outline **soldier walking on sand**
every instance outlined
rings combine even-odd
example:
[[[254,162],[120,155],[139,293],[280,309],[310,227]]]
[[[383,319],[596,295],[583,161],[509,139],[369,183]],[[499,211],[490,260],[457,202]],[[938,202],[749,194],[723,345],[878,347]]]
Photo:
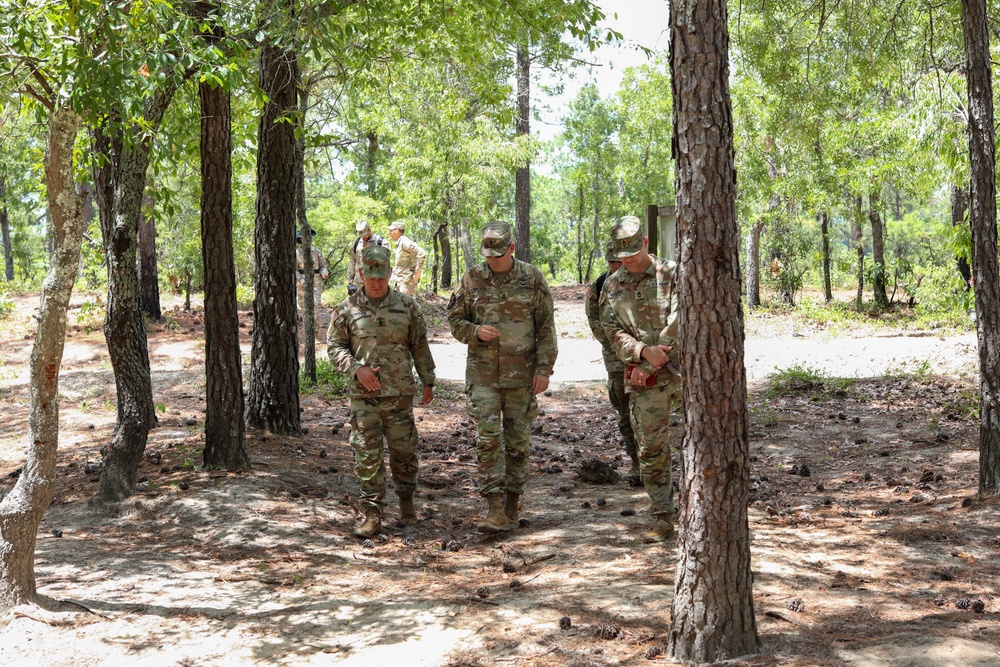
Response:
[[[629,476],[630,483],[637,487],[641,482],[636,441],[629,414],[629,400],[625,385],[624,376],[626,365],[618,358],[602,326],[599,300],[607,278],[615,273],[622,265],[621,260],[615,255],[614,244],[609,241],[606,248],[605,258],[608,264],[608,270],[600,275],[588,289],[585,308],[590,328],[595,338],[601,343],[603,358],[608,378],[607,386],[609,399],[618,416],[618,428],[624,442],[624,448],[631,461]]]
[[[673,510],[673,492],[671,474],[671,452],[668,437],[672,401],[680,386],[680,377],[670,359],[676,353],[677,299],[674,279],[676,268],[675,262],[660,259],[648,253],[648,242],[643,225],[636,216],[625,216],[618,219],[611,228],[611,240],[615,247],[615,254],[623,263],[622,269],[606,279],[601,297],[601,315],[605,333],[620,360],[626,364],[626,387],[630,398],[629,409],[636,438],[641,478],[651,502],[650,511],[655,520],[643,539],[647,543],[661,542],[674,533],[671,517]]]
[[[410,296],[415,296],[422,269],[426,259],[426,251],[415,242],[405,235],[405,221],[398,220],[389,225],[389,235],[395,244],[396,261],[391,280],[399,291]]]
[[[417,520],[413,503],[418,465],[416,450],[418,438],[413,416],[413,398],[417,391],[411,368],[415,367],[422,386],[421,406],[430,403],[434,398],[435,367],[427,340],[425,323],[415,300],[389,288],[390,254],[388,247],[372,245],[362,249],[362,287],[335,308],[328,334],[328,353],[332,364],[349,377],[350,415],[351,432],[348,440],[355,451],[355,470],[361,489],[361,505],[366,519],[354,531],[355,536],[367,538],[380,533],[386,486],[383,439],[388,443],[389,465],[399,502],[400,522],[413,525]]]
[[[536,267],[515,259],[510,224],[490,221],[483,230],[481,250],[486,262],[469,269],[449,302],[448,313],[451,332],[459,342],[467,344],[466,389],[467,412],[477,425],[476,446],[480,492],[488,501],[488,514],[476,525],[479,532],[494,533],[511,530],[518,524],[520,498],[525,486],[532,424],[538,412],[536,395],[547,389],[557,355],[552,296],[545,279]]]

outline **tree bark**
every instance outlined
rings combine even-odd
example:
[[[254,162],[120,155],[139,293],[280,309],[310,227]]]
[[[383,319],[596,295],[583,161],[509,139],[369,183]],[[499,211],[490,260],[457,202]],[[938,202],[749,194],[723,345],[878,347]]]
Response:
[[[451,248],[447,222],[441,222],[435,233],[434,238],[436,252],[435,279],[440,269],[440,286],[444,289],[450,289],[452,285],[452,263]],[[438,289],[435,284],[435,291]]]
[[[515,257],[521,261],[530,262],[530,215],[531,195],[530,162],[526,162],[516,170],[515,181]],[[530,131],[530,57],[528,44],[520,44],[517,48],[516,62],[518,74],[517,83],[517,113],[516,132],[517,136],[527,136]]]
[[[883,309],[888,308],[889,303],[886,291],[886,271],[884,251],[884,225],[879,211],[880,195],[877,187],[869,193],[869,219],[872,230],[873,262],[873,296],[876,307]]]
[[[52,214],[54,250],[42,289],[36,334],[30,361],[30,402],[27,459],[15,485],[0,503],[0,612],[37,599],[34,560],[36,537],[41,521],[54,495],[55,488],[59,425],[59,374],[64,345],[68,306],[76,274],[83,234],[82,198],[76,193],[73,163],[73,148],[82,120],[70,108],[60,107],[50,115],[45,147],[45,177],[49,209]]]
[[[303,286],[302,320],[303,328],[303,360],[302,375],[310,380],[314,385],[317,381],[316,360],[316,308],[314,287],[315,281],[320,279],[314,272],[314,265],[312,257],[312,236],[307,217],[305,191],[304,165],[305,157],[305,134],[301,131],[295,142],[295,208],[301,242],[301,248],[304,259]],[[301,85],[297,85],[299,100],[299,127],[304,126],[305,116],[308,106],[308,93]]]
[[[824,294],[825,302],[829,303],[833,301],[832,288],[831,263],[829,228],[829,216],[828,212],[824,210],[819,215],[821,229],[822,247],[822,261],[824,285]]]
[[[154,219],[155,203],[151,193],[151,183],[147,183],[144,193],[142,206],[143,214],[138,230],[138,244],[140,267],[140,299],[142,311],[154,321],[159,321],[161,317],[160,294],[159,296],[155,224]]]
[[[746,243],[747,260],[746,291],[747,307],[756,308],[761,306],[760,293],[760,239],[764,224],[761,220],[751,226]]]
[[[251,467],[245,441],[243,385],[233,243],[231,95],[229,91],[202,81],[199,85],[201,128],[201,231],[204,280],[206,407],[204,467],[210,469],[246,470]],[[212,0],[195,5],[196,16],[203,22],[213,15],[218,19],[221,12],[218,0]],[[205,38],[212,45],[224,36],[224,30],[217,24]]]
[[[856,300],[856,307],[860,310],[863,305],[864,277],[864,266],[865,252],[863,236],[863,228],[861,224],[861,220],[863,216],[862,207],[862,200],[859,195],[855,199],[854,213],[851,225],[851,236],[857,257],[857,276],[858,284]]]
[[[577,234],[577,262],[578,284],[584,284],[583,261],[583,227],[584,219],[583,215],[584,201],[584,197],[583,184],[578,185],[578,211]]]
[[[951,191],[951,221],[952,227],[966,224],[965,215],[969,205],[969,201],[968,189],[955,185]],[[956,267],[965,282],[967,289],[971,287],[971,283],[972,273],[970,265],[965,257],[956,257]]]
[[[14,267],[8,213],[8,206],[6,200],[7,189],[6,184],[6,175],[0,175],[0,235],[2,235],[2,241],[4,254],[5,274],[5,279],[9,282],[14,281]]]
[[[754,612],[747,508],[749,487],[748,421],[738,229],[735,210],[736,180],[733,150],[733,127],[729,86],[727,9],[725,0],[672,0],[670,10],[671,29],[670,56],[674,110],[674,137],[679,238],[678,304],[685,431],[682,456],[678,557],[668,650],[675,660],[700,663],[715,662],[758,653],[759,643]]]
[[[297,59],[295,53],[268,43],[261,47],[259,71],[260,86],[268,99],[263,108],[258,130],[257,189],[255,229],[255,276],[254,321],[247,415],[248,425],[282,434],[298,434],[300,430],[295,279],[295,196],[294,179],[295,148],[294,125],[286,120],[296,112]]]
[[[1000,274],[997,257],[995,133],[989,38],[986,0],[962,0],[962,19],[965,44],[967,79],[971,185],[970,190],[970,216],[972,232],[973,270],[980,369],[980,462],[979,494],[996,495],[1000,492]]]

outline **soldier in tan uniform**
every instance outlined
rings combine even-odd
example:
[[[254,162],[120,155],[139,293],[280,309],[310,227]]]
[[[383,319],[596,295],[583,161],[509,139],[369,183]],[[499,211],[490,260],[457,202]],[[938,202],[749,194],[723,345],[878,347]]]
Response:
[[[353,531],[357,537],[371,537],[379,533],[386,487],[383,440],[388,442],[390,468],[399,502],[401,523],[410,524],[417,522],[413,502],[418,466],[416,447],[418,438],[413,416],[413,399],[417,391],[411,368],[415,367],[422,386],[421,406],[430,403],[434,398],[435,367],[427,340],[425,324],[416,301],[389,288],[390,255],[388,247],[372,245],[362,250],[362,288],[339,304],[334,311],[328,334],[328,354],[333,365],[349,377],[350,415],[351,430],[349,441],[355,452],[355,469],[361,488],[361,503],[366,520]]]
[[[631,461],[629,476],[630,483],[637,486],[641,483],[639,464],[635,436],[630,420],[628,406],[628,396],[624,382],[625,365],[618,357],[604,331],[601,318],[599,301],[605,281],[623,265],[615,253],[614,244],[609,241],[606,248],[605,258],[608,264],[608,270],[600,275],[588,289],[585,307],[589,325],[594,336],[601,343],[604,362],[608,376],[608,395],[618,417],[618,426],[624,442],[624,448]]]
[[[391,280],[398,290],[410,296],[415,296],[422,269],[426,259],[426,251],[405,235],[405,221],[398,220],[389,225],[389,234],[395,245],[396,261]]]
[[[538,411],[535,395],[547,389],[557,355],[552,297],[545,279],[536,267],[515,259],[510,226],[502,222],[490,222],[483,230],[481,252],[486,258],[486,262],[468,269],[448,305],[450,330],[458,341],[468,345],[466,374],[467,412],[476,422],[478,434],[476,444],[480,493],[488,500],[488,515],[477,524],[478,531],[492,533],[510,530],[518,524],[520,498],[526,482],[531,428]]]
[[[322,305],[322,295],[325,283],[329,277],[328,265],[325,257],[317,247],[311,246],[312,263],[311,261],[312,272],[319,278],[314,277],[312,281],[314,293],[314,304],[317,308]],[[306,263],[302,245],[301,231],[296,231],[296,257],[297,271],[298,305],[301,309],[304,304],[304,292],[306,281]],[[311,230],[311,235],[315,237],[315,230]]]
[[[623,262],[623,268],[605,280],[601,297],[601,315],[605,333],[618,357],[626,366],[626,386],[630,399],[629,408],[637,443],[641,477],[650,499],[654,524],[644,537],[646,543],[662,542],[674,532],[671,516],[673,512],[673,492],[671,474],[671,452],[668,437],[672,401],[680,386],[680,377],[670,356],[676,355],[677,297],[674,280],[676,268],[675,262],[662,260],[648,253],[648,241],[642,223],[634,215],[617,219],[611,230],[611,240],[614,244],[616,256]]]
[[[347,292],[352,296],[362,283],[360,272],[361,266],[361,254],[363,249],[372,245],[383,246],[388,246],[388,242],[380,236],[373,233],[367,220],[361,219],[356,224],[356,231],[358,236],[349,247],[348,280]]]

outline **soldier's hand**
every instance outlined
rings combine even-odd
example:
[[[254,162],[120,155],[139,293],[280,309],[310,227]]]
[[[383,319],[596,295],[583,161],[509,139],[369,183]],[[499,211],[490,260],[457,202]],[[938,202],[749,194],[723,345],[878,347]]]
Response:
[[[664,366],[668,361],[668,354],[672,347],[664,345],[651,346],[647,344],[643,349],[641,353],[642,358],[649,362],[653,367],[658,369]]]
[[[413,272],[412,280],[414,283],[418,283],[421,275],[419,270],[417,270]]]
[[[434,396],[434,386],[424,386],[422,393],[422,399],[418,405],[426,405],[430,404],[433,400]]]
[[[370,368],[372,367],[362,366],[357,371],[356,376],[359,381],[367,391],[374,391],[380,388],[380,382],[378,377],[379,367]]]
[[[632,385],[636,386],[645,387],[647,379],[650,377],[640,366],[636,365],[632,370],[629,380]]]
[[[544,376],[539,375],[535,375],[533,379],[532,388],[532,393],[537,394],[544,392],[548,388],[549,384],[549,378]]]
[[[480,325],[476,332],[477,337],[484,342],[489,342],[499,337],[500,331],[495,327],[491,325]]]

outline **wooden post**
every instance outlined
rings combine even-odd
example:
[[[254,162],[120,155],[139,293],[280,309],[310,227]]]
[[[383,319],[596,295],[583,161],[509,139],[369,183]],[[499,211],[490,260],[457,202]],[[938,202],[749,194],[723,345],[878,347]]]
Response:
[[[660,243],[658,256],[667,260],[678,261],[677,243],[676,206],[658,206],[658,215],[659,221],[658,226],[660,234]]]
[[[649,242],[648,247],[648,251],[652,254],[659,255],[658,251],[659,247],[658,243],[660,237],[658,225],[659,225],[658,216],[659,207],[654,204],[646,205],[645,212],[645,226]]]

